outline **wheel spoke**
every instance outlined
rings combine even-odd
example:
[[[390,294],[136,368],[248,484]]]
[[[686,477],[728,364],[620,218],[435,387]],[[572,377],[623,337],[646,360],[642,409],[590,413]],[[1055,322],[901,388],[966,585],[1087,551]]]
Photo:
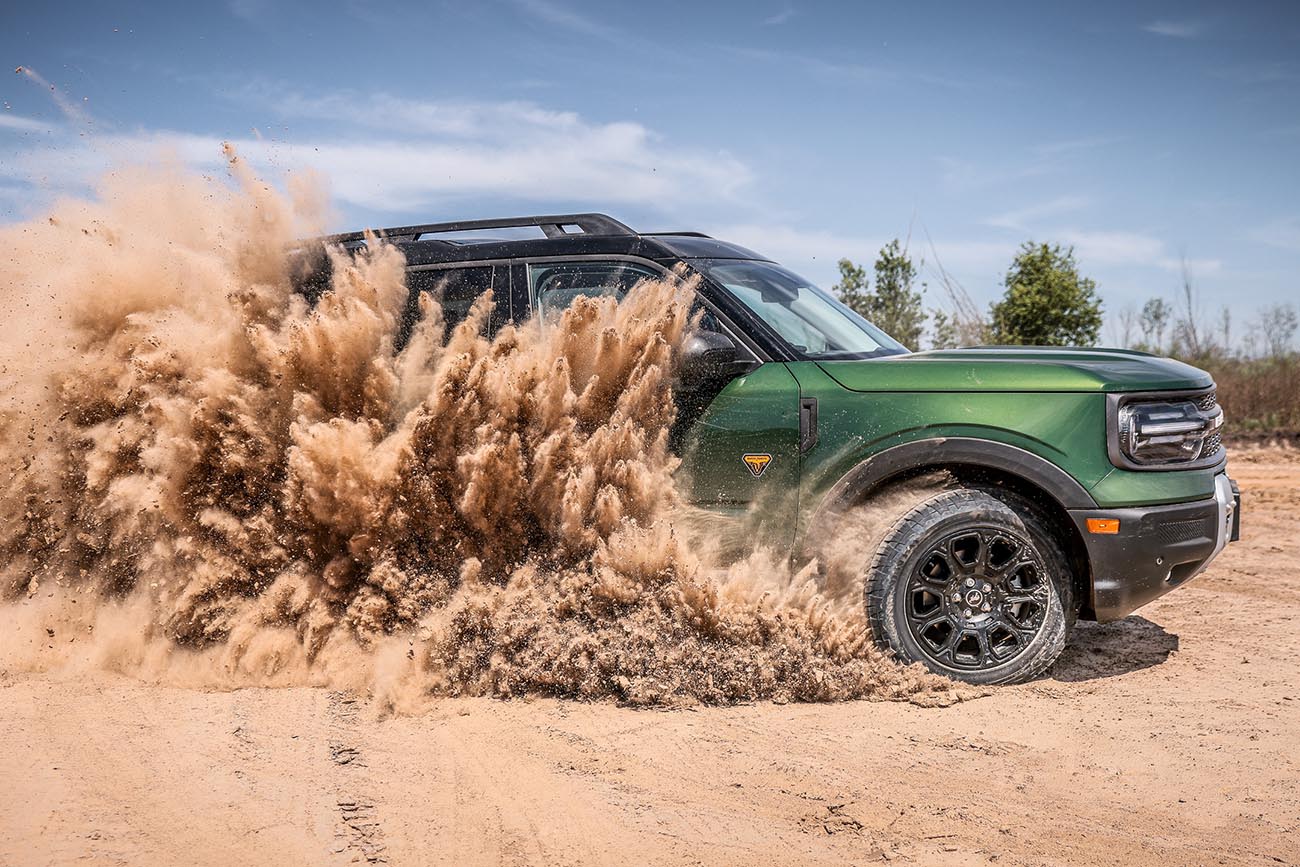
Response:
[[[991,648],[986,627],[973,630],[980,650],[980,658],[982,662],[991,658],[992,654]]]

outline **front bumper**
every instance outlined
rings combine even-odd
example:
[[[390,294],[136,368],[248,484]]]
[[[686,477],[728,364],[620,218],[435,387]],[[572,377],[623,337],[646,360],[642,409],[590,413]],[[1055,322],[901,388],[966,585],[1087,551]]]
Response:
[[[1070,511],[1087,548],[1091,576],[1090,613],[1099,621],[1117,620],[1184,583],[1205,569],[1230,541],[1239,539],[1240,501],[1237,487],[1224,472],[1215,477],[1215,497],[1206,500],[1166,506]],[[1088,518],[1119,519],[1119,532],[1105,536],[1088,532]]]

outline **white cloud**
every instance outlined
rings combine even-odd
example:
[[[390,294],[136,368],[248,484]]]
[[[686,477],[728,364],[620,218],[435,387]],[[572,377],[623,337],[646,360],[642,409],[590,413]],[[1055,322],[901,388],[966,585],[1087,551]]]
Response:
[[[1092,202],[1088,196],[1069,195],[995,215],[984,220],[984,224],[995,227],[1021,231],[1027,231],[1044,218],[1083,209]]]
[[[368,95],[345,91],[310,97],[292,93],[267,97],[264,92],[250,91],[245,96],[255,99],[264,98],[271,109],[284,118],[327,121],[333,125],[399,133],[407,137],[430,135],[436,136],[514,138],[538,128],[560,132],[580,129],[585,123],[575,112],[548,110],[530,102],[514,101],[490,103],[477,102],[446,102],[412,99],[385,94]]]
[[[1141,233],[1118,231],[1089,231],[1066,229],[1047,234],[1074,248],[1081,265],[1118,266],[1145,266],[1178,273],[1185,267],[1190,271],[1203,274],[1217,272],[1224,266],[1221,260],[1212,258],[1189,258],[1171,253],[1164,241]]]
[[[1159,19],[1145,24],[1142,29],[1153,34],[1174,38],[1191,39],[1202,35],[1206,29],[1203,21],[1188,19],[1177,20],[1173,19]]]
[[[365,103],[342,95],[283,102],[282,114],[331,120],[329,135],[294,135],[285,140],[246,138],[231,141],[243,157],[263,171],[315,169],[327,177],[338,201],[384,212],[432,210],[453,199],[493,196],[542,201],[589,201],[595,204],[642,205],[662,211],[685,200],[731,200],[752,180],[748,166],[727,153],[680,149],[640,124],[623,121],[596,123],[571,112],[556,112],[525,103],[446,105],[379,96]],[[122,162],[155,161],[161,153],[172,153],[184,164],[215,169],[222,163],[219,137],[165,130],[82,138],[64,132],[55,145],[20,149],[0,165],[0,177],[19,183],[38,181],[51,192],[83,188],[101,173]]]
[[[53,124],[33,118],[5,113],[0,113],[0,129],[5,129],[19,131],[49,131],[55,128]]]

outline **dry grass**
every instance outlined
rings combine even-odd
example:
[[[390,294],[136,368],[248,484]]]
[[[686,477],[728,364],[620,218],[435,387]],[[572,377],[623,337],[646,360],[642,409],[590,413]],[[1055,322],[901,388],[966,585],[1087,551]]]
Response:
[[[1238,357],[1216,356],[1186,360],[1208,371],[1217,383],[1219,401],[1223,405],[1231,433],[1253,437],[1264,435],[1300,435],[1300,352],[1280,356],[1250,359]]]

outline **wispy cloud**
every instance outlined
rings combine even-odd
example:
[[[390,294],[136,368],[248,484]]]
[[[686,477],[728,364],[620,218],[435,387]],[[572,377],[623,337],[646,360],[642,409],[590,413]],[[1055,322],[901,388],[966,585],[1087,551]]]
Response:
[[[233,16],[249,23],[261,23],[264,19],[269,7],[268,0],[228,0],[227,7]]]
[[[1177,273],[1185,266],[1200,274],[1212,273],[1220,270],[1224,262],[1215,258],[1188,258],[1172,253],[1165,241],[1143,233],[1123,231],[1101,231],[1065,229],[1045,234],[1043,240],[1054,240],[1073,246],[1081,263],[1085,265],[1150,267]]]
[[[1192,39],[1200,36],[1207,30],[1205,21],[1197,19],[1158,19],[1145,24],[1142,29],[1147,32],[1166,37],[1185,39]]]
[[[52,130],[54,124],[36,119],[8,113],[0,113],[0,129],[28,132],[38,132]]]
[[[784,9],[763,19],[761,23],[770,26],[777,26],[786,23],[796,14],[796,10],[791,6],[787,5]]]
[[[1220,78],[1240,84],[1249,85],[1288,84],[1300,81],[1300,65],[1288,60],[1270,60],[1262,59],[1214,69],[1214,74]]]
[[[984,224],[992,227],[1026,231],[1045,218],[1080,210],[1090,205],[1092,201],[1090,197],[1078,195],[1067,195],[999,214],[985,219]]]
[[[1032,150],[1037,157],[1055,157],[1103,148],[1123,141],[1125,137],[1113,135],[1098,135],[1058,140],[1035,146]]]
[[[619,29],[576,11],[570,7],[554,0],[514,0],[515,5],[523,11],[546,23],[581,34],[608,40],[621,38],[623,34]]]
[[[1027,145],[1016,151],[1003,151],[993,160],[976,160],[966,156],[939,156],[940,178],[944,185],[952,191],[965,192],[1000,187],[1023,189],[1025,181],[1058,172],[1068,165],[1072,158],[1123,141],[1123,137],[1112,135],[1096,135],[1056,140],[1034,145]]]
[[[551,111],[528,103],[486,103],[448,106],[379,95],[365,111],[349,94],[334,94],[309,100],[286,96],[280,110],[285,117],[309,116],[330,121],[328,135],[299,134],[279,139],[248,137],[231,142],[250,163],[273,175],[286,168],[317,171],[328,178],[337,201],[383,212],[441,211],[449,200],[495,197],[552,202],[636,205],[659,211],[699,198],[733,200],[752,180],[748,166],[727,153],[679,148],[640,124],[625,121],[593,122],[575,113]],[[208,169],[221,165],[218,137],[170,130],[99,136],[88,142],[65,129],[58,147],[33,146],[18,150],[0,164],[0,182],[26,184],[38,177],[48,193],[82,190],[100,174],[124,162],[155,161],[170,153],[183,164]],[[383,116],[385,109],[399,114],[397,122]]]
[[[461,102],[412,99],[388,94],[362,94],[351,91],[341,91],[308,97],[298,93],[278,93],[273,90],[247,90],[244,98],[262,102],[282,118],[325,121],[337,129],[353,128],[402,134],[406,137],[429,136],[464,138],[512,135],[511,131],[542,129],[557,132],[578,130],[586,124],[576,112],[551,110],[526,101],[486,102]]]
[[[941,75],[928,71],[922,65],[903,66],[891,64],[870,64],[829,60],[822,57],[785,51],[727,44],[717,45],[717,49],[735,57],[779,66],[785,71],[796,70],[828,84],[876,86],[909,82],[956,90],[964,90],[985,86],[1014,87],[1017,83],[1007,79],[976,75],[960,78]]]
[[[1293,216],[1276,220],[1248,230],[1245,234],[1247,240],[1284,250],[1300,252],[1300,217]]]
[[[992,166],[957,157],[939,157],[940,179],[946,188],[958,192],[966,192],[1000,186],[1016,184],[1027,179],[1041,176],[1053,171],[1054,166],[1044,161],[1020,161],[1015,164]]]

